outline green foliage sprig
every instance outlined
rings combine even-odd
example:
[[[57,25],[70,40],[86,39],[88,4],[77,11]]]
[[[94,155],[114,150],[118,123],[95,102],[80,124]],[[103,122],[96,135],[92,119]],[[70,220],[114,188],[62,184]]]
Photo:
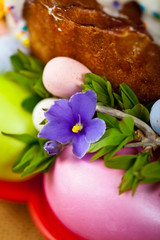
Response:
[[[103,156],[105,165],[110,168],[126,170],[119,186],[119,192],[120,194],[131,189],[133,194],[134,194],[139,184],[158,182],[160,181],[160,160],[152,162],[154,150],[160,147],[160,138],[151,128],[148,124],[149,120],[149,112],[148,108],[141,104],[133,91],[124,82],[120,86],[119,94],[114,92],[109,82],[109,92],[107,86],[108,81],[105,79],[95,75],[95,74],[90,73],[85,75],[86,84],[82,86],[85,92],[90,89],[95,91],[98,96],[106,96],[106,98],[98,98],[97,112],[97,116],[105,121],[107,129],[103,137],[97,142],[91,145],[89,152],[94,153],[90,161],[92,161]],[[118,151],[125,147],[139,147],[139,154],[135,155],[115,155]],[[113,101],[108,101],[111,97]]]
[[[56,159],[56,155],[52,156],[48,155],[44,150],[43,148],[44,144],[47,140],[48,139],[42,139],[26,134],[9,134],[2,132],[3,135],[7,136],[24,143],[25,147],[14,163],[12,169],[14,173],[21,173],[22,177],[33,174],[41,172],[47,172],[51,165],[52,166]]]
[[[24,100],[22,104],[23,108],[28,111],[32,112],[35,106],[41,99],[50,97],[51,95],[45,88],[42,82],[42,75],[44,67],[44,65],[39,61],[33,57],[25,54],[19,50],[16,52],[18,53],[11,56],[11,62],[14,69],[14,71],[7,72],[5,75],[7,78],[17,83],[25,88],[26,88],[31,92],[31,96]]]
[[[84,90],[85,91],[92,90],[96,92],[97,98],[97,102],[100,104],[104,104],[106,106],[114,107],[115,105],[114,99],[113,92],[111,85],[111,83],[104,78],[101,77],[95,74],[91,73],[87,73],[86,75],[85,73],[85,80],[86,84],[82,86]]]

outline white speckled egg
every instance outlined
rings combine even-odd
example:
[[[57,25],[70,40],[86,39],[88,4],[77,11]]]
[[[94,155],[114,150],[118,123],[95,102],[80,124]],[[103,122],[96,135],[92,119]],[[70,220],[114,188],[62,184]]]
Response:
[[[48,99],[41,100],[35,107],[33,111],[32,117],[33,123],[36,129],[39,131],[43,128],[44,125],[40,125],[40,124],[45,118],[44,113],[46,112],[42,109],[48,109],[53,105],[55,100],[59,100],[55,98],[46,98]]]
[[[85,83],[84,82],[84,77],[85,73],[87,73],[91,71],[85,66],[79,62],[73,59],[66,57],[57,57],[49,61],[45,67],[43,74],[43,82],[46,89],[52,94],[56,96],[61,97],[68,98],[77,92],[81,91],[82,89],[81,84]]]

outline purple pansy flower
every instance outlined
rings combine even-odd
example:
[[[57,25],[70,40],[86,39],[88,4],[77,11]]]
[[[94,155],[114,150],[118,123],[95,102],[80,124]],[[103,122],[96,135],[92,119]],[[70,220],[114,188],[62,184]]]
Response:
[[[45,116],[48,122],[39,133],[39,138],[46,138],[52,141],[56,141],[62,144],[67,144],[72,142],[73,146],[73,152],[77,157],[82,158],[88,150],[91,143],[98,141],[104,133],[106,128],[105,122],[98,118],[91,119],[94,115],[96,108],[96,104],[97,100],[95,92],[91,90],[88,91],[83,93],[77,93],[72,96],[69,101],[65,99],[58,100],[53,104],[47,112],[46,110]]]

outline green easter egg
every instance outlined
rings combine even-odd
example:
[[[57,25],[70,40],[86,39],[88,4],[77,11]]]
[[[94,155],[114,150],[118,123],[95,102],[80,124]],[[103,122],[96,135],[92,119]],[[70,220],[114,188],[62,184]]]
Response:
[[[4,76],[0,75],[0,180],[17,181],[25,180],[21,178],[20,174],[16,174],[12,172],[12,166],[14,162],[25,146],[25,144],[1,134],[3,132],[15,134],[19,134],[26,133],[33,135],[35,134],[35,129],[32,123],[32,115],[23,109],[21,105],[24,99],[30,96],[30,92],[15,83],[8,80]]]

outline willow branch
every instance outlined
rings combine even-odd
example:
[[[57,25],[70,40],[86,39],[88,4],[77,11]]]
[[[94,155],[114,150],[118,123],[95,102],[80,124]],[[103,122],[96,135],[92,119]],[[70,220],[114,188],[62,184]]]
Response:
[[[110,115],[119,119],[123,119],[125,117],[132,117],[134,121],[135,126],[141,130],[145,135],[147,138],[155,142],[156,138],[157,138],[157,134],[153,131],[151,127],[141,120],[129,114],[123,112],[116,109],[115,109],[108,107],[97,105],[96,107],[96,111]]]

